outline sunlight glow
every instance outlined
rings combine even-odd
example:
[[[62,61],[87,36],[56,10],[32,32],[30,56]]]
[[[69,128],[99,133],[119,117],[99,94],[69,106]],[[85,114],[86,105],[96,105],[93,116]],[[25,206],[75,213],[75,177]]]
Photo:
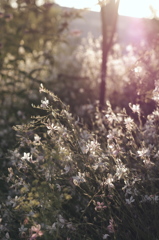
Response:
[[[155,12],[156,16],[159,16],[159,1],[157,0],[120,0],[119,11],[119,15],[130,16],[128,17],[145,18],[152,18],[153,14],[151,9],[153,9]],[[98,0],[55,0],[56,3],[64,7],[74,8],[81,9],[85,8],[90,10],[93,11],[100,11],[100,7],[98,4]],[[16,8],[17,4],[15,1],[16,0],[12,0],[12,6]],[[46,1],[44,0],[38,0],[39,5],[43,4]],[[50,2],[52,1],[54,0],[50,0]]]
[[[152,16],[152,12],[150,9],[150,4],[156,11],[156,8],[159,12],[159,4],[158,0],[120,0],[119,11],[119,15],[141,18],[151,18]],[[56,3],[62,6],[78,8],[88,8],[93,11],[100,11],[100,8],[98,4],[98,0],[76,0],[78,1],[72,0],[56,0]]]
[[[98,4],[98,0],[55,0],[56,3],[62,6],[71,7],[80,9],[85,8],[87,8],[93,11],[100,11],[100,6]]]
[[[149,7],[152,1],[148,0],[121,0],[121,2],[119,8],[119,14],[122,15],[128,16],[132,17],[141,18],[151,17],[152,13]]]

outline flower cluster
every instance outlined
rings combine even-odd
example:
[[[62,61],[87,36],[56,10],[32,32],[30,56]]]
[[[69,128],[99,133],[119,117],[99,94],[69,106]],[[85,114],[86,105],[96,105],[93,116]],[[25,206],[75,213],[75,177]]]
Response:
[[[142,223],[142,228],[145,230],[135,237],[139,240],[143,235],[145,240],[147,235],[149,233],[149,227],[152,212],[157,210],[155,222],[159,213],[156,207],[159,201],[158,192],[158,144],[159,135],[158,126],[158,108],[148,117],[144,126],[140,125],[140,121],[137,122],[124,111],[114,112],[108,102],[108,110],[102,113],[96,112],[93,132],[85,127],[81,127],[69,112],[67,106],[62,103],[60,99],[41,85],[40,92],[48,95],[37,108],[45,112],[42,116],[35,116],[33,120],[27,125],[15,126],[19,140],[19,144],[14,150],[9,152],[9,161],[8,174],[6,181],[10,188],[10,192],[0,209],[0,226],[2,239],[9,239],[14,240],[14,228],[18,231],[18,240],[25,238],[31,240],[44,237],[51,240],[60,238],[75,239],[89,238],[92,239],[121,239],[134,239],[134,233],[137,233],[139,229],[138,218]],[[130,105],[131,110],[138,112],[140,118],[139,106]],[[158,228],[150,232],[152,239],[158,234]],[[132,222],[133,217],[136,217],[136,222]],[[152,221],[151,228],[153,228],[154,221]],[[144,215],[140,214],[144,211]],[[12,221],[16,218],[16,222]]]

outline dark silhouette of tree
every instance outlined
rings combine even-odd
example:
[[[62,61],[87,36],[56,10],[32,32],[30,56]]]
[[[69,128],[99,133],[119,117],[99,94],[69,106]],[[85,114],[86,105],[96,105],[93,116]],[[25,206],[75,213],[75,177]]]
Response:
[[[117,20],[118,15],[118,11],[120,0],[101,0],[103,1],[99,1],[99,3],[101,7],[101,14],[102,34],[102,38],[103,36],[102,45],[102,58],[101,75],[100,94],[100,109],[102,110],[104,108],[106,96],[106,86],[107,66],[107,60],[109,51],[111,48],[113,42],[113,38],[115,33]]]

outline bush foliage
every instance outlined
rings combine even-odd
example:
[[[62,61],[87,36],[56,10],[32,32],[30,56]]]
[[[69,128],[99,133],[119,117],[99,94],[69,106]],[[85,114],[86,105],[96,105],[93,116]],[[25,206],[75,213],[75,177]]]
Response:
[[[15,127],[19,141],[14,151],[10,151],[7,181],[10,185],[9,195],[1,207],[1,239],[87,239],[155,239],[159,238],[158,223],[158,167],[158,107],[146,118],[146,123],[142,127],[140,105],[129,105],[132,113],[137,115],[138,120],[137,124],[125,111],[115,113],[108,102],[108,110],[102,113],[95,111],[96,119],[93,131],[89,131],[85,126],[80,127],[80,121],[73,118],[67,107],[56,96],[41,85],[40,92],[45,93],[40,105],[36,107],[41,114],[37,116],[27,125],[19,125]],[[154,91],[154,99],[158,102],[158,82]]]

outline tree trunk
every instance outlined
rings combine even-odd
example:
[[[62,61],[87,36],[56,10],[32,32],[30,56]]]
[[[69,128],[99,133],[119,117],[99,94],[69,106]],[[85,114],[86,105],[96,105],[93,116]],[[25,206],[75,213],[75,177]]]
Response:
[[[107,57],[108,53],[107,48],[107,32],[106,15],[106,9],[105,5],[102,5],[101,8],[101,15],[102,31],[102,61],[101,72],[101,76],[100,93],[100,106],[101,110],[103,108],[105,103],[106,87],[106,80],[107,64]]]
[[[115,33],[117,20],[119,4],[120,0],[114,1],[116,0],[110,0],[110,2],[106,4],[105,5],[103,0],[101,4],[100,2],[101,8],[101,13],[102,33],[102,58],[101,75],[100,94],[100,110],[104,109],[106,97],[106,93],[107,85],[106,87],[107,67],[107,61],[109,50],[110,50],[112,45],[113,39]]]

